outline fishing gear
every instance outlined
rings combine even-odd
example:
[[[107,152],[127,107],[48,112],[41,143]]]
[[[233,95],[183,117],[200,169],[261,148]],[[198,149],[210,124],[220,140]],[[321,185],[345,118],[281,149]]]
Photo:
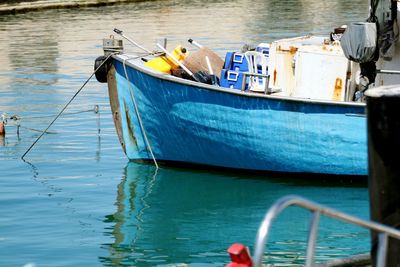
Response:
[[[161,45],[157,43],[157,47],[163,51],[166,54],[177,64],[188,74],[196,81],[200,82],[200,80],[196,77],[195,76],[187,67],[178,60],[169,52]]]

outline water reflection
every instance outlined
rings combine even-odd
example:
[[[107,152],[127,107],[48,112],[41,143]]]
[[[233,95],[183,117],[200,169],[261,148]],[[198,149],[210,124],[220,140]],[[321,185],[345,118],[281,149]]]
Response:
[[[118,194],[116,202],[117,210],[114,214],[107,216],[105,222],[110,225],[104,233],[112,237],[114,243],[102,245],[110,255],[99,259],[106,266],[153,266],[157,264],[208,264],[220,266],[228,261],[226,250],[231,243],[240,242],[252,247],[259,224],[268,207],[281,196],[293,193],[299,194],[324,204],[334,205],[339,195],[343,200],[340,206],[345,206],[353,214],[363,213],[366,191],[364,187],[355,185],[348,187],[340,183],[329,183],[314,181],[309,183],[309,187],[303,187],[289,179],[259,179],[245,176],[168,168],[160,169],[157,174],[153,165],[130,163],[126,166],[123,179],[118,188]],[[284,213],[278,219],[271,240],[269,259],[277,263],[294,264],[303,264],[307,234],[309,214],[304,210],[293,208]],[[359,240],[368,240],[368,232],[354,227],[344,226],[328,219],[323,219],[321,225],[324,225],[320,234],[319,254],[316,258],[324,260],[367,251],[367,242],[359,244]],[[334,237],[341,235],[340,239]]]
[[[4,38],[6,50],[8,54],[9,62],[9,67],[17,71],[11,82],[16,89],[22,89],[27,86],[32,86],[32,83],[38,86],[46,86],[51,85],[57,82],[57,76],[58,70],[57,59],[59,58],[58,43],[58,36],[59,30],[54,24],[50,23],[47,20],[37,19],[33,15],[17,19],[13,27],[8,28],[5,33],[8,38]],[[22,53],[28,48],[31,53]]]
[[[52,74],[58,72],[57,59],[59,57],[58,46],[58,38],[60,30],[57,25],[53,23],[49,23],[48,18],[41,16],[37,16],[33,13],[27,13],[29,14],[8,17],[7,21],[1,20],[0,21],[4,23],[2,28],[5,28],[3,33],[7,35],[2,38],[3,44],[7,49],[10,67],[14,69],[18,69],[33,68],[39,72]],[[32,52],[30,53],[25,53],[23,52],[28,49]]]
[[[27,13],[0,19],[0,26],[2,33],[0,48],[4,53],[0,58],[0,64],[5,68],[3,72],[6,82],[3,88],[3,98],[0,102],[0,105],[10,106],[5,111],[11,113],[24,111],[33,112],[32,104],[46,103],[47,105],[43,108],[48,108],[48,103],[54,98],[54,88],[48,88],[57,84],[60,76],[58,63],[60,58],[58,37],[60,29],[53,23],[48,23],[55,18],[34,15],[38,13]]]
[[[157,171],[153,166],[147,165],[138,165],[130,162],[125,168],[123,178],[117,189],[117,198],[116,202],[117,210],[115,214],[107,216],[105,221],[108,223],[115,223],[111,232],[105,234],[112,234],[114,240],[114,244],[107,244],[109,250],[111,254],[109,258],[99,258],[105,265],[118,266],[131,266],[134,255],[141,254],[140,249],[136,247],[136,242],[140,235],[142,225],[144,221],[143,218],[144,212],[149,206],[147,203],[149,195],[151,194],[157,175]]]

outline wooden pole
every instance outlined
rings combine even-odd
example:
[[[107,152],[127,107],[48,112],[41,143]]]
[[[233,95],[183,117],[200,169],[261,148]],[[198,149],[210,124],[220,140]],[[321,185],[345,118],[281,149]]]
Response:
[[[369,185],[370,207],[370,212],[371,220],[378,222],[400,229],[400,86],[384,86],[371,89],[366,92],[367,100],[368,155],[369,157],[369,176],[368,181]],[[386,257],[387,261],[385,266],[400,266],[400,241],[389,239],[389,245]],[[373,266],[376,266],[378,236],[374,233],[371,233],[372,246],[371,251]]]

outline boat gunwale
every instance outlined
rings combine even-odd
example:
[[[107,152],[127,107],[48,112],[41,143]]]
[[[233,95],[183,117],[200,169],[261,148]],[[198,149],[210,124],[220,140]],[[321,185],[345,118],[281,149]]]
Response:
[[[248,97],[263,98],[275,100],[281,100],[293,102],[300,102],[310,104],[319,104],[337,106],[364,107],[366,107],[365,103],[348,102],[340,101],[336,101],[320,100],[286,96],[250,93],[243,91],[235,89],[231,89],[218,86],[198,82],[185,79],[171,75],[161,73],[157,71],[149,69],[149,68],[133,62],[131,61],[139,61],[146,56],[134,55],[125,54],[125,53],[123,54],[113,55],[112,58],[118,61],[131,67],[140,72],[159,79],[177,83],[194,87],[198,89],[203,89],[225,93],[238,95]]]

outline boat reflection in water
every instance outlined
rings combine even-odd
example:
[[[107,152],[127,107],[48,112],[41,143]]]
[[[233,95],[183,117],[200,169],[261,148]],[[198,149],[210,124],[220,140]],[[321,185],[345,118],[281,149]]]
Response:
[[[114,214],[107,216],[105,222],[110,226],[105,229],[105,234],[114,240],[109,244],[102,245],[109,255],[99,259],[105,266],[142,266],[196,264],[215,266],[221,266],[230,261],[226,251],[231,244],[238,242],[248,245],[252,250],[257,229],[266,211],[275,200],[282,196],[295,193],[324,204],[363,218],[368,217],[368,193],[364,184],[346,184],[330,181],[324,181],[272,178],[217,172],[163,168],[156,171],[154,166],[131,162],[126,166],[124,176],[118,187],[116,204],[117,210]],[[270,261],[287,264],[303,264],[308,231],[309,213],[301,209],[290,208],[278,218],[274,226],[268,253]],[[317,245],[317,261],[343,257],[368,251],[369,232],[355,227],[341,225],[334,221],[322,220],[320,233]]]

